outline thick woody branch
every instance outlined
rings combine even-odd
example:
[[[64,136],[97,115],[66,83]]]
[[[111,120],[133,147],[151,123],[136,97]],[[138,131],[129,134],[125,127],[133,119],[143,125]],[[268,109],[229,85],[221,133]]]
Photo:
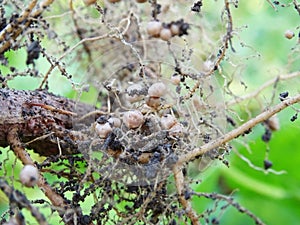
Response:
[[[15,23],[13,22],[9,23],[0,33],[0,40],[1,42],[5,40],[5,37],[6,35],[11,33],[14,32],[14,28],[19,24],[24,22],[29,16],[35,6],[36,6],[37,0],[33,0],[28,6],[22,13],[18,19],[17,19]]]
[[[77,147],[75,142],[79,139],[82,133],[73,131],[73,125],[80,123],[82,124],[87,123],[89,126],[97,115],[94,114],[91,116],[86,117],[79,122],[74,121],[90,112],[94,111],[95,107],[81,103],[62,97],[54,95],[46,91],[37,90],[33,91],[19,91],[8,89],[0,89],[0,106],[1,110],[0,121],[0,147],[5,147],[9,145],[7,137],[8,133],[7,132],[13,127],[18,127],[17,131],[22,143],[27,143],[26,148],[32,149],[44,156],[55,155],[59,153],[58,144],[58,139],[63,152],[64,153],[73,154],[77,152]]]

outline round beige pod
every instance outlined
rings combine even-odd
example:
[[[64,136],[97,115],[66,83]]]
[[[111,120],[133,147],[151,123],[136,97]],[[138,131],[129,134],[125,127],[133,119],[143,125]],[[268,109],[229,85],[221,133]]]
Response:
[[[291,39],[295,36],[294,32],[290,30],[286,30],[284,35],[287,39]]]
[[[108,119],[108,124],[109,122],[111,126],[116,127],[120,127],[121,125],[121,120],[119,118],[115,117],[112,117]]]
[[[177,123],[169,129],[169,133],[171,136],[175,136],[178,137],[183,135],[184,129],[183,125],[179,123]]]
[[[146,100],[147,107],[148,106],[152,108],[156,108],[155,109],[159,107],[161,105],[161,101],[160,97],[148,97]]]
[[[172,75],[171,78],[171,82],[175,85],[179,85],[181,81],[181,79],[180,75],[176,74],[174,75]]]
[[[95,130],[99,137],[102,138],[106,138],[112,131],[112,127],[109,122],[105,122],[107,123],[101,124],[97,123],[95,127]]]
[[[36,185],[38,181],[39,177],[39,172],[37,168],[35,166],[31,165],[25,165],[22,169],[19,175],[20,180],[23,185],[27,187],[32,187]]]
[[[138,84],[133,84],[129,86],[126,90],[126,99],[131,103],[137,102],[142,100],[144,97],[144,95],[140,94],[142,91],[144,87],[140,84],[136,83]]]
[[[180,29],[178,25],[174,24],[173,23],[170,27],[171,32],[173,36],[178,35],[180,31]]]
[[[165,84],[161,82],[158,82],[153,84],[149,87],[148,91],[148,95],[151,97],[162,97],[166,92],[166,88]]]
[[[165,41],[169,41],[171,39],[172,35],[171,30],[168,28],[163,28],[160,32],[160,38]]]
[[[162,28],[162,23],[159,21],[152,21],[148,22],[147,26],[146,30],[147,28],[147,33],[152,36],[159,36],[160,32]]]
[[[177,122],[176,118],[172,115],[171,114],[167,114],[162,117],[161,118],[161,122],[160,120],[162,128],[163,129],[167,130],[173,127]]]
[[[144,118],[143,114],[139,111],[138,110],[134,110],[132,111],[128,111],[124,113],[123,118],[123,122],[125,125],[127,127],[131,129],[136,128],[140,126],[144,123]]]

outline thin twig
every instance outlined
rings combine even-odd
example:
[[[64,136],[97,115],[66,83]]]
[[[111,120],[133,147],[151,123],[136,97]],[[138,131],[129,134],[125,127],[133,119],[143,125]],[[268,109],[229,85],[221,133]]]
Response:
[[[70,48],[61,55],[57,60],[59,62],[67,55],[73,51],[79,46],[84,43],[90,41],[95,41],[107,38],[109,37],[109,34],[105,34],[105,35],[95,37],[85,38],[81,40],[76,44],[72,47]],[[42,89],[43,86],[46,82],[47,81],[50,74],[54,69],[57,66],[59,66],[59,64],[52,64],[46,73],[42,82],[39,87],[39,89]]]
[[[225,201],[230,205],[237,209],[239,212],[244,213],[254,220],[257,225],[264,225],[265,223],[260,220],[260,219],[247,209],[243,207],[239,204],[236,202],[234,202],[233,197],[229,196],[221,195],[223,194],[213,193],[206,193],[200,192],[202,193],[193,193],[193,195],[200,197],[204,197],[208,199],[215,200],[221,200]]]
[[[237,128],[218,138],[204,145],[199,148],[196,148],[190,152],[186,154],[181,156],[178,161],[177,164],[180,168],[183,163],[188,162],[195,158],[195,157],[200,156],[209,151],[215,148],[219,147],[228,142],[232,140],[258,124],[266,120],[275,114],[281,111],[287,107],[299,102],[300,102],[300,94],[290,98],[283,101],[277,105],[270,109],[268,109],[255,117],[244,123],[244,124]]]
[[[282,75],[275,77],[261,85],[259,88],[252,92],[246,95],[239,97],[238,97],[235,99],[230,100],[226,105],[229,106],[235,105],[246,100],[256,98],[263,90],[272,85],[278,81],[288,80],[300,76],[300,71],[295,71],[297,72],[289,73],[291,74]]]
[[[205,75],[205,77],[211,76],[216,70],[217,69],[224,58],[229,45],[231,45],[231,42],[233,30],[233,24],[232,17],[229,5],[230,4],[228,0],[224,0],[226,15],[227,13],[227,20],[228,18],[226,34],[224,36],[223,44],[219,51],[219,54],[216,61],[215,61],[214,65]],[[199,89],[200,85],[202,82],[203,81],[199,79],[189,91],[183,98],[184,100],[191,98],[195,92]],[[234,51],[233,47],[230,48]]]

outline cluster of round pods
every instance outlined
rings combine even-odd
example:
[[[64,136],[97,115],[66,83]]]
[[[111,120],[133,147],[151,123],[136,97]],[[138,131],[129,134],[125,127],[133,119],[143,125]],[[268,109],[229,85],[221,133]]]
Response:
[[[147,89],[143,84],[137,83],[130,85],[126,90],[126,99],[129,103],[133,103],[138,102],[144,99],[145,99],[146,105],[152,108],[157,109],[161,104],[162,97],[167,93],[167,89],[166,85],[162,82],[158,82],[154,83]]]
[[[179,35],[178,36],[186,35],[188,34],[187,31],[189,28],[189,24],[184,22],[182,19],[177,21],[166,24],[156,20],[148,22],[147,27],[147,32],[150,36],[158,38],[160,38],[165,41],[171,40],[170,39],[171,37]]]
[[[142,126],[147,120],[149,113],[154,110],[159,110],[162,103],[163,98],[167,93],[167,86],[163,82],[159,81],[152,84],[147,88],[141,84],[137,83],[130,85],[126,90],[126,100],[131,104],[138,103],[142,106],[137,109],[134,108],[130,110],[120,113],[122,114],[121,119],[114,117],[110,117],[102,116],[97,119],[95,126],[95,130],[99,137],[105,139],[112,132],[114,128],[119,128],[124,126],[121,125],[125,125],[126,129],[136,129]],[[177,136],[183,133],[184,129],[182,124],[176,119],[176,117],[169,112],[166,112],[161,114],[157,122],[159,124],[160,130],[167,130],[171,136]]]
[[[145,123],[151,116],[144,114],[138,110],[130,110],[123,113],[122,120],[116,117],[111,117],[105,121],[107,122],[102,123],[98,120],[95,125],[95,132],[101,139],[105,139],[112,133],[115,128],[119,128],[121,127],[126,130],[134,130],[142,127]],[[183,135],[184,131],[184,126],[179,122],[175,116],[170,113],[165,113],[167,114],[162,115],[157,122],[159,127],[161,131],[162,130],[168,131],[170,137],[178,137]],[[110,121],[113,120],[118,121],[116,125]]]

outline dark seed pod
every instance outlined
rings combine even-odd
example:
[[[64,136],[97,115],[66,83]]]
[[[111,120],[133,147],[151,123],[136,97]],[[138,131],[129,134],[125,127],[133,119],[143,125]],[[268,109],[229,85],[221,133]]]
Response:
[[[41,47],[38,41],[34,41],[30,43],[27,49],[27,58],[26,63],[27,65],[32,64],[34,64],[34,60],[39,58],[40,50],[41,52]]]
[[[201,10],[201,8],[203,4],[202,5],[202,0],[199,0],[201,1],[197,1],[196,4],[195,2],[191,9],[191,11],[198,12],[202,11]]]
[[[187,190],[184,192],[184,196],[186,200],[190,199],[192,195],[192,192],[191,192]]]
[[[264,169],[266,170],[272,167],[273,163],[272,165],[272,162],[266,159],[265,161],[264,159]]]
[[[266,129],[266,130],[262,137],[262,140],[267,143],[268,142],[271,140],[272,133],[270,129]]]
[[[286,91],[287,92],[283,92],[279,94],[280,98],[280,100],[284,100],[287,96],[288,98],[289,93]]]
[[[294,114],[290,120],[292,121],[290,122],[294,122],[297,118],[297,114],[295,114],[295,116]]]

